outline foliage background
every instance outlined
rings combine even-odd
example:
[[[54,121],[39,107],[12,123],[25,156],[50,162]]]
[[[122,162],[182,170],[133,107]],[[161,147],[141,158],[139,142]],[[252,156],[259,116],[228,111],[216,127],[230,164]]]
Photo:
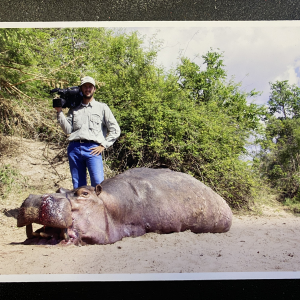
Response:
[[[294,211],[299,211],[300,195],[299,184],[300,186],[300,174],[299,170],[300,156],[300,89],[295,85],[291,85],[286,81],[277,81],[274,83],[270,83],[271,92],[268,103],[268,111],[265,116],[265,126],[264,135],[260,137],[257,141],[261,146],[261,150],[255,159],[255,166],[259,171],[262,178],[267,180],[270,186],[274,188],[279,194],[280,199],[286,204],[292,207]]]
[[[120,138],[105,154],[107,164],[118,173],[133,167],[167,167],[173,170],[189,173],[215,190],[234,208],[249,207],[262,178],[266,177],[262,173],[259,162],[255,164],[256,169],[242,158],[247,154],[247,146],[250,137],[265,135],[261,120],[268,115],[266,109],[251,102],[258,93],[254,90],[247,94],[240,90],[240,85],[227,77],[222,54],[219,50],[211,50],[202,56],[204,63],[200,66],[183,56],[181,62],[173,70],[167,71],[156,65],[156,57],[160,47],[159,41],[151,40],[147,49],[143,43],[143,39],[136,33],[126,34],[120,30],[113,30],[102,28],[61,28],[57,29],[0,29],[0,116],[1,120],[0,131],[3,135],[18,135],[53,142],[66,148],[66,138],[56,121],[49,90],[55,87],[66,87],[78,85],[81,76],[93,76],[97,83],[96,100],[107,103],[118,121],[122,132]],[[268,138],[259,140],[266,145]],[[255,161],[261,161],[262,155]]]

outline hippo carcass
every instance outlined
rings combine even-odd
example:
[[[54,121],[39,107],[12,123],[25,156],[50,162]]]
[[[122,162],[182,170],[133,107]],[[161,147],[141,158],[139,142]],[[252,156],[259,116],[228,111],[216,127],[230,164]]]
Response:
[[[232,212],[225,200],[211,189],[191,176],[186,174],[165,169],[135,168],[104,181],[95,187],[85,186],[72,190],[60,189],[58,193],[39,195],[30,195],[23,203],[19,211],[17,222],[17,227],[26,226],[27,238],[24,244],[73,244],[77,245],[92,244],[107,244],[116,242],[125,237],[138,237],[148,232],[165,233],[178,232],[189,230],[195,233],[203,233],[207,232],[216,233],[226,232],[230,229],[232,221]],[[34,232],[32,231],[32,223],[37,223],[45,226]]]

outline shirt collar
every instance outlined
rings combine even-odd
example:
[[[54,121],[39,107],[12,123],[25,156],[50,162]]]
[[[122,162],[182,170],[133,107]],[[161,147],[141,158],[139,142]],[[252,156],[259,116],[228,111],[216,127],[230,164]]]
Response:
[[[85,107],[91,106],[92,108],[95,102],[95,100],[93,97],[92,101],[91,101],[86,105],[84,105],[81,101],[81,106],[87,106]]]

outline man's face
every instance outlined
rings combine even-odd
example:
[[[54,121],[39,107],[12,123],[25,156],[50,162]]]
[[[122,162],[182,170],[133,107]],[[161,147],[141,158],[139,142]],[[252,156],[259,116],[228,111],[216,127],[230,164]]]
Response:
[[[95,88],[93,84],[89,83],[86,83],[81,86],[81,90],[83,94],[84,98],[89,99],[91,99],[93,97],[95,90]]]

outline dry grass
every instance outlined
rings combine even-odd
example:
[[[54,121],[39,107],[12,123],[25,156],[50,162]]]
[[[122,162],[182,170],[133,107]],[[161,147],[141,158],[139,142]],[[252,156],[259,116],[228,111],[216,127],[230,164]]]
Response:
[[[48,102],[42,100],[24,99],[24,96],[20,96],[22,97],[7,99],[0,97],[0,118],[1,122],[0,127],[0,132],[5,135],[17,136],[26,138],[56,142],[60,142],[64,139],[64,135],[60,127],[57,126],[56,121],[56,114],[49,106]]]
[[[22,151],[20,147],[21,141],[21,137],[17,140],[11,136],[5,136],[1,134],[0,135],[0,163],[4,162],[3,161],[3,158],[8,155],[16,155]]]
[[[254,194],[254,198],[252,203],[249,207],[249,210],[245,210],[233,211],[237,214],[257,215],[260,216],[267,214],[269,214],[272,210],[272,213],[281,213],[286,214],[284,213],[288,210],[282,204],[279,200],[279,196],[278,193],[269,187],[264,183],[263,182],[259,190],[257,188]]]

